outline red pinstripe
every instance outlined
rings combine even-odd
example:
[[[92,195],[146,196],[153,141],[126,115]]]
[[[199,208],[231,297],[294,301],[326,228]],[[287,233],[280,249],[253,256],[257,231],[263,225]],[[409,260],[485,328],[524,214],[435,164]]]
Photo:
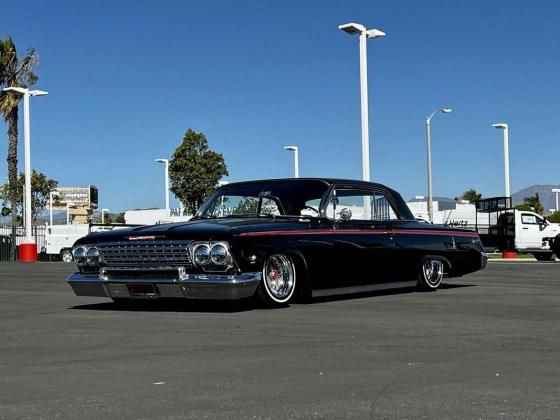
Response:
[[[458,237],[478,237],[477,232],[461,231],[445,231],[416,229],[408,229],[378,230],[374,229],[370,230],[366,229],[306,229],[302,230],[269,231],[255,232],[250,232],[242,233],[238,236],[245,236],[249,237],[258,236],[276,236],[299,235],[309,235],[332,234],[339,235],[343,234],[366,235],[400,234],[415,235],[457,236]]]

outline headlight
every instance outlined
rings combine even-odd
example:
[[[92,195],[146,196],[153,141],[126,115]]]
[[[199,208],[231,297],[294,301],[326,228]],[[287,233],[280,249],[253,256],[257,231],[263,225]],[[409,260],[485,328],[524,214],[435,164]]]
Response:
[[[87,260],[86,254],[86,250],[84,247],[78,246],[80,247],[75,248],[73,252],[74,261],[80,266],[82,266],[86,264]]]
[[[90,266],[94,267],[99,265],[100,261],[100,254],[97,248],[95,247],[90,247],[87,251],[86,255],[87,263]]]
[[[215,242],[209,241],[211,242],[195,242],[190,245],[191,256],[194,264],[202,269],[206,272],[224,272],[234,266],[233,260],[229,248],[228,243],[224,241]]]
[[[210,259],[210,247],[206,244],[200,244],[195,247],[193,252],[194,262],[199,265],[205,265],[209,263]]]
[[[226,247],[222,244],[218,243],[218,244],[213,245],[210,252],[210,256],[212,263],[218,265],[222,266],[227,264],[229,259],[229,253]]]

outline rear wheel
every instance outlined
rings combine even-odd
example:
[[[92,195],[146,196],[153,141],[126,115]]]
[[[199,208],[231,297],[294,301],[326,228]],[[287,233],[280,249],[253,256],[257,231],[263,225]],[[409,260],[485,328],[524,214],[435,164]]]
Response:
[[[263,277],[257,291],[256,295],[262,304],[269,307],[280,306],[286,304],[293,296],[296,286],[296,274],[293,262],[289,256],[282,254],[274,254],[269,256],[264,265],[263,272]]]
[[[551,261],[553,257],[553,254],[551,253],[542,253],[536,252],[538,253],[533,253],[533,255],[537,261]]]
[[[418,283],[419,287],[423,290],[436,290],[441,283],[443,277],[444,271],[444,264],[442,260],[431,258],[426,258],[422,264],[421,269],[419,275],[419,279]]]
[[[64,262],[69,263],[73,261],[73,257],[72,252],[70,249],[64,249],[66,250],[62,250],[60,254],[61,260]]]

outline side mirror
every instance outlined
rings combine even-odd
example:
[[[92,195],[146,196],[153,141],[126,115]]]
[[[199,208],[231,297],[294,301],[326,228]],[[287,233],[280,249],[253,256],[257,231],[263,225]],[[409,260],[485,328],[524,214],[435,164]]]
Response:
[[[339,216],[340,220],[345,221],[351,220],[352,214],[351,210],[347,208],[344,208],[340,211]]]

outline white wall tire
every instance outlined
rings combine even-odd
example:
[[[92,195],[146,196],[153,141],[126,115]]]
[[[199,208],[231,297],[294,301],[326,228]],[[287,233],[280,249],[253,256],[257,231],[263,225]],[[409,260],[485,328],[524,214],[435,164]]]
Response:
[[[284,254],[273,254],[268,257],[263,267],[261,282],[257,291],[257,295],[262,303],[268,306],[277,306],[287,304],[293,296],[296,286],[296,273],[294,265],[290,257]]]
[[[444,272],[444,263],[442,260],[434,258],[426,258],[422,263],[419,276],[419,285],[421,289],[426,290],[436,290],[440,285],[443,278]]]

